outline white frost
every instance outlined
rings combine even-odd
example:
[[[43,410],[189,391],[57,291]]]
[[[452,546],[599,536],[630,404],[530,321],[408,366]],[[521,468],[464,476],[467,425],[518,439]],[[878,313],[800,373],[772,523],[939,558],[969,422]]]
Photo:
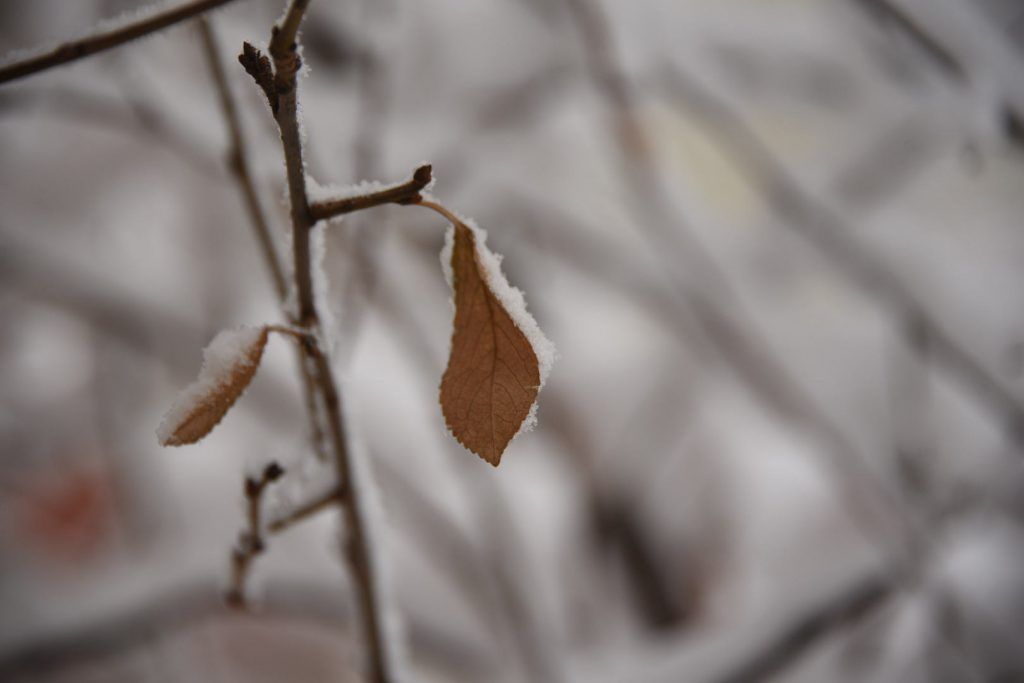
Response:
[[[317,303],[317,309],[320,320],[321,344],[333,357],[337,352],[341,338],[339,320],[340,313],[336,304],[332,303],[340,297],[332,297],[330,283],[325,267],[327,247],[325,226],[320,225],[313,228],[310,235],[310,265],[314,299]]]
[[[264,327],[240,326],[233,329],[221,331],[207,346],[203,352],[203,362],[198,378],[179,393],[171,407],[165,414],[157,430],[157,436],[160,443],[165,445],[170,441],[175,431],[181,424],[199,405],[206,398],[231,381],[232,374],[237,370],[252,365],[250,354],[253,348],[258,345],[264,332]]]

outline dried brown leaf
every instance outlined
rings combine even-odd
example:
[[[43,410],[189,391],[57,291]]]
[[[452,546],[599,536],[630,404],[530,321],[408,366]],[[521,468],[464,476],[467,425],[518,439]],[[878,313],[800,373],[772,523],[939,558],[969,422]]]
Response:
[[[538,393],[541,377],[537,354],[524,332],[519,328],[489,284],[487,270],[482,262],[474,231],[462,222],[454,221],[454,234],[451,261],[455,311],[451,353],[440,387],[440,403],[448,427],[459,442],[492,465],[497,466],[507,445],[520,429],[529,415]]]
[[[157,431],[159,442],[165,446],[177,446],[195,443],[207,435],[217,425],[253,379],[268,340],[269,328],[265,327],[242,327],[221,332],[205,349],[203,365],[197,380],[179,394]]]

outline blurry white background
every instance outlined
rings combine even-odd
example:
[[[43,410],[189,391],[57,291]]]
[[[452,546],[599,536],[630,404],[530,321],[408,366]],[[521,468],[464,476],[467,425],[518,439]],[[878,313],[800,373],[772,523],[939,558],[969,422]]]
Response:
[[[330,225],[326,260],[346,413],[372,460],[386,519],[379,535],[406,635],[410,681],[1008,681],[1024,679],[1024,314],[1024,7],[1013,0],[523,0],[313,1],[302,35],[308,74],[299,82],[309,173],[322,184],[404,180],[421,161],[433,163],[436,196],[478,222],[561,356],[540,398],[539,428],[516,439],[495,471],[449,438],[436,401],[453,316],[438,258],[445,225],[431,213],[407,207],[379,208]],[[296,472],[310,449],[291,349],[276,339],[252,387],[212,436],[190,449],[160,449],[153,432],[176,391],[196,375],[203,347],[221,328],[281,320],[226,154],[229,138],[194,20],[103,54],[0,87],[0,679],[20,681],[358,681],[361,654],[332,511],[273,539],[253,569],[254,616],[231,613],[220,604],[230,550],[243,523],[242,480],[247,464],[276,460]],[[244,40],[265,45],[282,0],[239,0],[211,14],[259,185],[282,251],[288,223],[280,145],[263,96],[234,60]],[[0,53],[56,44],[141,5],[129,0],[6,0],[0,4]]]

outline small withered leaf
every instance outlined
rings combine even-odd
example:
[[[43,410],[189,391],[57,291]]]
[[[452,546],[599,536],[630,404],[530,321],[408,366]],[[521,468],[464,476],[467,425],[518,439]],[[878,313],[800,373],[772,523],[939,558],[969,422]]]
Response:
[[[448,428],[460,443],[492,465],[497,466],[506,447],[530,414],[541,384],[540,367],[534,348],[491,288],[476,242],[476,233],[462,222],[454,222],[454,236],[451,255],[452,284],[454,291],[455,316],[450,356],[440,387],[440,403]]]
[[[158,441],[165,446],[177,446],[195,443],[212,431],[251,382],[259,365],[268,340],[269,327],[243,327],[220,332],[204,350],[203,365],[197,380],[180,392],[172,406],[166,414],[157,431]]]

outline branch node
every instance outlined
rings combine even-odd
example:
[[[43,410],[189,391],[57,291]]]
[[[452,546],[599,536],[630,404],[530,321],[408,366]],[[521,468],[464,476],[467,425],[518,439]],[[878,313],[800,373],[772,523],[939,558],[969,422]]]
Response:
[[[270,59],[259,50],[249,43],[244,41],[242,53],[238,57],[238,61],[264,92],[272,112],[276,115],[279,107],[277,82]]]

